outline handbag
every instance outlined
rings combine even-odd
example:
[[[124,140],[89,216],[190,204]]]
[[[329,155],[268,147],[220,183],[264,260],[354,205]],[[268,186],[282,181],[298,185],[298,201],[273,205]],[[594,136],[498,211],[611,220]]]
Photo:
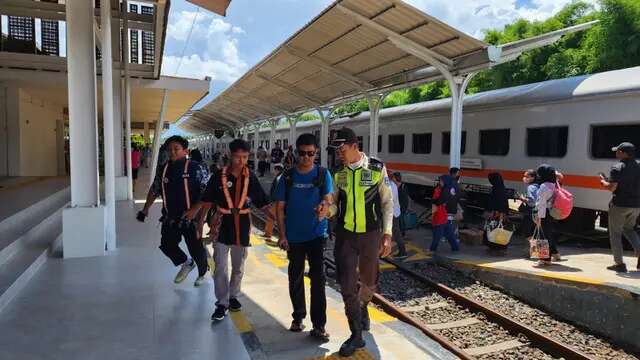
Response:
[[[489,242],[500,245],[508,245],[513,234],[513,232],[508,230],[504,229],[502,222],[498,222],[497,226],[487,232],[487,238]]]
[[[540,226],[536,226],[533,235],[529,238],[530,250],[530,258],[535,259],[548,259],[550,256],[549,241],[545,239]]]
[[[416,228],[417,224],[417,214],[412,211],[408,211],[402,214],[401,215],[399,220],[400,222],[400,229],[404,231],[406,230],[410,230]]]

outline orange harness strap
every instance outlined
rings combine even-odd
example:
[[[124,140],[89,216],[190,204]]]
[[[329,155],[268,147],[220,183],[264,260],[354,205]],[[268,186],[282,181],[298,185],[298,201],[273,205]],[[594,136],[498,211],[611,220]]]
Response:
[[[189,181],[188,167],[191,160],[186,160],[185,165],[183,171],[183,177],[185,196],[185,202],[188,210],[191,207],[189,185],[188,179]],[[166,176],[167,171],[169,166],[169,162],[167,162],[163,169],[162,175],[161,188],[162,192],[163,204],[164,209],[168,212],[167,203],[166,191],[165,186]]]
[[[250,213],[250,209],[243,209],[244,206],[248,197],[249,177],[248,170],[244,167],[242,175],[244,177],[244,181],[242,194],[237,206],[235,206],[230,194],[228,187],[228,178],[227,173],[229,168],[224,166],[221,179],[223,192],[227,203],[227,208],[225,209],[221,207],[218,210],[223,214],[232,214],[236,213],[241,214],[246,214]]]

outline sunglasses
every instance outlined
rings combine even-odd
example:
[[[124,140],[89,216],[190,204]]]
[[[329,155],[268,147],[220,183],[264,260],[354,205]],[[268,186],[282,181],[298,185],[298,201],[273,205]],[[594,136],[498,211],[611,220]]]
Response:
[[[308,151],[296,150],[297,155],[301,157],[306,157],[304,156],[313,157],[316,155],[316,151]]]

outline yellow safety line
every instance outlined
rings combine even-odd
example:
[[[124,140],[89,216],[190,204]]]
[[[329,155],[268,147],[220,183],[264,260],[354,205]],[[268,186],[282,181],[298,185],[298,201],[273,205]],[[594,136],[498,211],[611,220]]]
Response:
[[[365,349],[360,349],[347,359],[356,360],[374,360],[375,358]],[[337,354],[333,354],[329,355],[323,355],[318,357],[308,358],[304,360],[339,360],[346,359],[341,357]]]
[[[230,316],[235,326],[238,333],[245,333],[250,332],[253,330],[251,324],[243,314],[242,312],[230,312]]]

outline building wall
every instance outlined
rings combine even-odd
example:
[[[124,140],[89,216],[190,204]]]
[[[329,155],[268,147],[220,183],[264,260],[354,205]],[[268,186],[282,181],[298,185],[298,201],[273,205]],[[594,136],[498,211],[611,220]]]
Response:
[[[21,165],[20,158],[20,148],[21,140],[20,133],[19,110],[19,89],[14,86],[8,86],[5,88],[6,100],[6,134],[7,138],[6,143],[7,155],[6,153],[7,161],[8,176],[20,176]]]
[[[32,95],[27,89],[19,89],[19,115],[20,147],[20,167],[19,176],[54,176],[58,175],[58,163],[59,159],[58,152],[59,151],[56,136],[56,121],[63,119],[63,107]]]

